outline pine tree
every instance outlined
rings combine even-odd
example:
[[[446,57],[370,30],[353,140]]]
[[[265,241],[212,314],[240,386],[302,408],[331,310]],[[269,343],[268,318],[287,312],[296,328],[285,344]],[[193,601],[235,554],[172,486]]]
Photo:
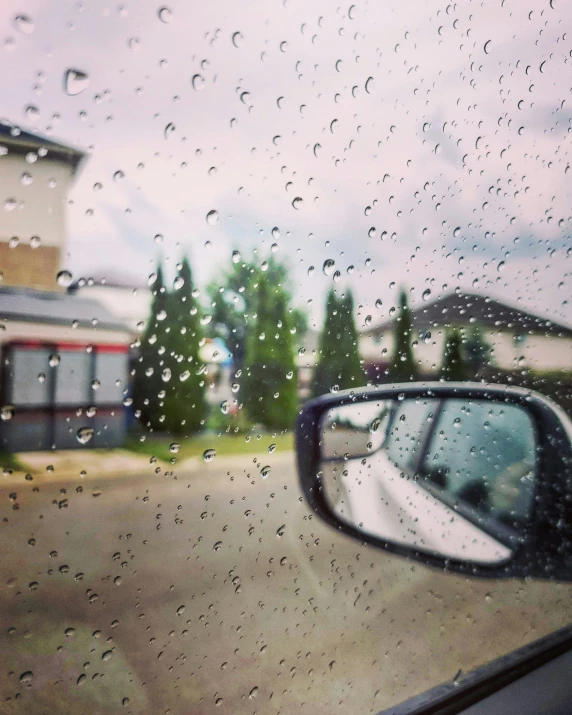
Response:
[[[312,383],[312,396],[316,397],[331,391],[332,387],[338,385],[338,371],[337,367],[338,345],[338,302],[334,289],[330,288],[326,300],[324,325],[319,340],[318,353],[319,357],[314,371]]]
[[[365,375],[360,362],[358,346],[358,334],[354,316],[353,297],[350,290],[338,300],[334,290],[330,289],[326,301],[326,305],[324,326],[319,341],[319,358],[314,372],[312,384],[312,393],[314,397],[330,392],[334,386],[341,390],[363,385],[365,381]]]
[[[260,272],[257,281],[257,315],[250,318],[243,372],[243,385],[241,391],[246,412],[250,421],[256,424],[261,424],[270,429],[283,429],[293,426],[297,409],[297,377],[294,356],[293,338],[290,331],[291,321],[288,309],[289,296],[281,285],[276,285],[271,282],[267,273]]]
[[[256,313],[258,301],[258,282],[262,272],[260,266],[252,259],[245,262],[241,259],[228,270],[217,280],[211,282],[207,289],[213,319],[207,328],[207,336],[213,338],[218,337],[223,339],[233,356],[234,367],[238,370],[242,368],[246,350],[247,334],[251,316]],[[287,296],[289,304],[291,297],[289,270],[287,264],[279,262],[272,256],[268,261],[266,275],[271,285],[280,286]],[[297,308],[289,308],[290,323],[296,331],[296,340],[302,340],[308,326],[306,313]]]
[[[169,295],[169,330],[166,335],[162,369],[163,389],[165,393],[162,411],[164,415],[163,428],[174,435],[189,435],[202,429],[207,408],[204,385],[205,381],[199,354],[199,346],[202,336],[202,331],[198,301],[192,294],[194,287],[189,259],[185,256],[182,261],[180,269],[174,283],[175,290]]]
[[[149,318],[141,340],[139,359],[136,363],[133,385],[133,402],[135,410],[140,412],[140,418],[143,424],[153,429],[160,428],[159,418],[162,413],[159,394],[163,388],[163,383],[161,377],[161,359],[160,351],[165,341],[165,337],[168,297],[164,282],[162,264],[158,264]]]
[[[394,350],[389,369],[389,376],[392,382],[399,382],[414,381],[417,375],[417,371],[412,349],[411,341],[413,329],[412,317],[408,302],[407,293],[402,289],[399,296],[399,313],[395,321],[394,336]]]
[[[468,371],[462,355],[462,341],[460,333],[458,329],[452,329],[447,336],[443,354],[441,378],[448,381],[464,381],[468,379]]]
[[[341,362],[340,373],[340,388],[345,389],[362,386],[365,382],[365,374],[361,364],[359,353],[359,338],[354,315],[354,303],[352,291],[348,290],[345,295],[341,298],[338,311],[341,333],[341,353],[340,358]]]

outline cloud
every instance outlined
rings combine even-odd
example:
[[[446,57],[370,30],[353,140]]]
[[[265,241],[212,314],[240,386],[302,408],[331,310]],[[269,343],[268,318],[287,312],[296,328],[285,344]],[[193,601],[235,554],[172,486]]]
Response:
[[[33,36],[16,36],[9,20],[21,7],[9,0],[0,31],[16,37],[16,49],[9,56],[11,70],[0,75],[5,114],[19,121],[28,102],[40,107],[39,131],[50,125],[57,136],[90,149],[90,158],[71,195],[69,259],[75,270],[86,273],[127,266],[145,277],[160,248],[173,266],[184,250],[191,253],[197,279],[204,285],[229,262],[232,249],[269,251],[272,226],[280,227],[279,254],[291,260],[300,304],[313,300],[311,309],[319,320],[323,295],[332,279],[321,272],[324,260],[332,258],[342,274],[338,288],[352,287],[365,310],[373,310],[376,298],[391,306],[397,284],[406,283],[418,297],[427,286],[436,292],[461,286],[496,292],[499,298],[519,297],[532,310],[564,312],[559,284],[566,281],[567,263],[546,256],[550,245],[563,257],[570,240],[570,190],[563,177],[571,156],[563,138],[571,123],[560,79],[571,65],[561,38],[563,24],[572,18],[570,8],[530,19],[525,7],[488,1],[476,6],[422,1],[358,6],[355,18],[325,0],[307,6],[297,0],[277,4],[172,2],[172,24],[161,23],[151,1],[118,8],[95,2],[61,13],[45,2],[30,2],[28,11],[37,25]],[[62,90],[62,74],[70,65],[88,72],[92,81],[85,93],[69,98]],[[209,226],[204,217],[212,208],[220,212],[217,226]],[[239,29],[245,38],[241,48],[234,47],[231,36]],[[205,80],[201,91],[193,89],[191,78],[198,73]],[[118,169],[126,175],[120,183],[112,178]],[[160,247],[152,239],[157,232],[165,237]],[[304,200],[297,210],[292,203],[297,196]]]

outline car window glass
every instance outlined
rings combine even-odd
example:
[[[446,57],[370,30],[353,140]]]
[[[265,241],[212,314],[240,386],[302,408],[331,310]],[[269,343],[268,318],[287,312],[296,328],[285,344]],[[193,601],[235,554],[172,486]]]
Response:
[[[537,464],[535,432],[531,418],[525,410],[513,405],[493,405],[486,402],[471,401],[467,406],[460,400],[448,400],[439,412],[421,467],[424,478],[442,489],[449,497],[474,507],[484,515],[501,513],[526,520],[532,507],[533,491],[533,478]]]
[[[319,519],[300,489],[294,435],[302,406],[327,394],[350,403],[362,388],[475,381],[540,391],[572,415],[572,187],[570,86],[572,5],[565,0],[311,0],[0,0],[0,698],[2,715],[120,715],[375,713],[571,623],[572,585],[557,581],[464,578],[423,566],[345,536]],[[328,456],[316,495],[324,495],[357,524],[376,524],[382,515],[400,542],[435,551],[445,530],[451,558],[485,555],[503,561],[510,547],[478,536],[478,518],[499,518],[508,531],[529,512],[528,467],[504,466],[489,439],[507,415],[439,410],[439,400],[403,401],[396,386],[388,406],[371,399],[352,423],[349,411],[328,423],[323,446]],[[461,502],[470,464],[487,471],[488,513]],[[525,440],[529,426],[513,414],[510,437]],[[429,514],[432,526],[423,532],[416,515]],[[439,494],[447,475],[452,492]]]
[[[416,463],[419,457],[423,441],[432,423],[436,401],[423,399],[418,401],[408,400],[397,406],[392,418],[383,447],[388,456],[402,471],[409,472],[415,469]]]

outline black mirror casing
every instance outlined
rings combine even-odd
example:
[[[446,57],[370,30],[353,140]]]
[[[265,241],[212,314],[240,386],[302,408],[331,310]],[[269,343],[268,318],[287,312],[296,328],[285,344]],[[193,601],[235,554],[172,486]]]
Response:
[[[510,386],[488,385],[481,383],[451,383],[415,383],[399,384],[378,388],[365,388],[325,395],[305,403],[298,417],[296,429],[296,448],[300,483],[308,504],[315,513],[334,528],[361,541],[395,554],[447,571],[488,578],[529,577],[558,580],[572,580],[572,422],[560,407],[545,397],[532,391]],[[381,539],[345,522],[333,513],[324,495],[320,475],[320,431],[321,419],[326,411],[336,407],[375,400],[396,400],[402,398],[461,398],[519,405],[530,415],[537,433],[539,465],[533,512],[525,530],[525,535],[510,558],[500,563],[482,564],[445,557],[434,552]]]

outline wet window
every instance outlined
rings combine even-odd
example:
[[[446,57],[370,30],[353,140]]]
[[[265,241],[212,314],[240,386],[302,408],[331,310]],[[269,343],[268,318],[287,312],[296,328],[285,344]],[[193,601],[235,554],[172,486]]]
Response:
[[[323,485],[346,518],[431,550],[437,527],[465,512],[446,533],[451,558],[484,553],[502,561],[510,550],[502,539],[531,513],[536,462],[518,459],[539,437],[524,414],[478,405],[441,407],[438,399],[371,401],[356,413],[351,408],[363,388],[409,384],[499,384],[542,393],[572,415],[570,66],[572,9],[562,0],[332,2],[291,0],[137,2],[4,0],[0,15],[0,697],[7,713],[251,713],[378,712],[570,623],[572,589],[562,581],[456,578],[351,539],[318,518],[298,483],[295,426],[302,406],[325,395],[345,396],[344,409],[325,422]],[[499,521],[499,539],[478,540],[476,523],[485,517]],[[464,482],[487,473],[481,498]],[[418,514],[429,514],[434,532],[420,535]],[[509,425],[499,453],[500,425]]]

